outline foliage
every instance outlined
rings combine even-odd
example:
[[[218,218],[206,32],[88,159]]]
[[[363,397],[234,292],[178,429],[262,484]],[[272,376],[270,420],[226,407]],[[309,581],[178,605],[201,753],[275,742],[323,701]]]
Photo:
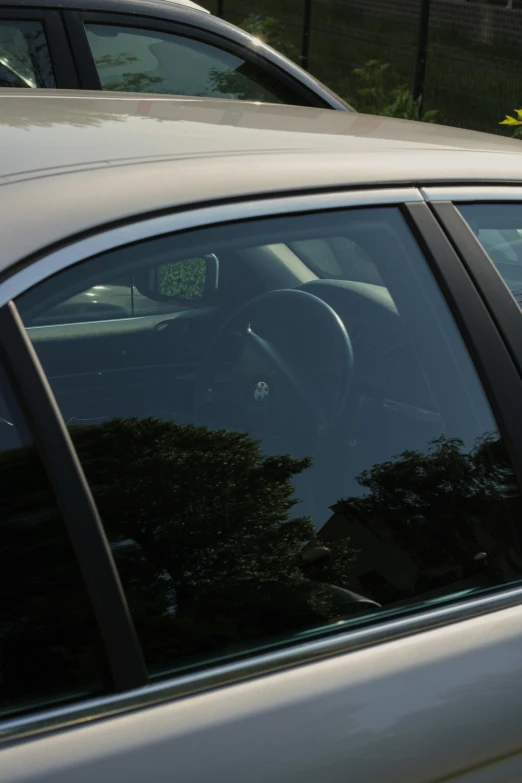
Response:
[[[488,42],[482,40],[474,24],[465,31],[449,15],[443,25],[430,26],[426,85],[429,90],[429,99],[424,102],[430,108],[434,99],[438,110],[437,123],[492,132],[502,130],[498,125],[498,105],[511,106],[519,91],[520,58],[516,42],[507,40],[505,33]],[[411,83],[414,67],[417,33],[416,24],[405,24],[403,9],[408,5],[414,15],[420,3],[387,3],[341,2],[337,0],[324,0],[313,7],[310,43],[311,73],[349,102],[354,92],[352,68],[374,58],[391,63],[390,88]],[[296,0],[263,0],[262,4],[246,6],[261,9],[264,14],[284,20],[293,40],[297,41],[302,22],[302,5],[296,17]],[[224,7],[226,19],[235,22],[245,16],[245,3],[241,0],[226,0]],[[471,18],[480,15],[482,7],[479,3],[472,5],[468,2]],[[292,17],[296,27],[285,22]],[[503,24],[498,32],[506,30]],[[210,7],[215,10],[215,1]]]
[[[245,64],[236,70],[229,69],[224,71],[216,68],[211,69],[209,76],[209,92],[238,100],[272,102],[275,98],[268,86],[265,90],[263,84],[259,82],[260,73],[258,70],[254,78],[250,78],[249,66]],[[248,33],[276,49],[281,53],[292,59],[297,59],[298,55],[296,47],[286,38],[284,30],[276,18],[252,13],[239,24]]]
[[[318,624],[339,616],[336,602],[320,585],[303,588],[302,549],[316,540],[316,530],[310,518],[291,516],[298,499],[294,497],[293,478],[310,467],[311,461],[286,455],[264,456],[259,443],[245,434],[148,419],[106,422],[102,427],[77,429],[72,435],[103,519],[112,539],[132,539],[146,556],[147,566],[156,568],[156,583],[147,583],[148,576],[136,582],[136,568],[122,565],[131,578],[127,585],[137,624],[143,638],[151,641],[147,654],[158,665],[251,639]],[[149,594],[157,589],[158,580],[165,590],[175,591],[176,614],[168,617],[161,642],[148,629],[151,618],[149,608],[143,606],[143,589],[145,583]],[[118,484],[107,485],[107,477],[119,473]],[[342,574],[336,579],[334,562],[328,573],[337,582],[342,582]],[[337,549],[347,546],[343,540]]]
[[[284,28],[281,24],[275,17],[262,15],[258,13],[251,13],[238,25],[244,30],[291,59],[297,60],[298,54],[297,48],[290,42],[286,36]]]
[[[386,78],[390,67],[388,63],[381,63],[377,60],[368,60],[364,67],[353,69],[353,74],[356,78],[358,85],[354,94],[349,101],[354,108],[363,113],[427,122],[435,122],[438,112],[434,110],[422,113],[420,100],[415,100],[410,90],[404,86],[392,89],[388,87]]]
[[[246,648],[257,641],[323,625],[359,611],[334,588],[350,587],[356,552],[347,532],[327,541],[308,518],[295,516],[294,480],[310,468],[312,460],[284,454],[264,456],[261,445],[246,434],[150,419],[110,420],[100,425],[70,429],[71,435],[108,535],[150,669],[162,671]],[[383,533],[380,540],[399,547],[419,565],[415,595],[438,588],[450,593],[462,579],[473,579],[478,586],[489,586],[520,577],[520,540],[508,512],[511,502],[517,520],[518,489],[501,442],[494,436],[481,438],[469,452],[458,439],[443,437],[433,440],[426,451],[407,451],[360,474],[358,480],[365,494],[335,503],[335,514],[357,518],[366,528]],[[0,690],[6,704],[26,687],[28,692],[66,693],[72,682],[88,690],[96,679],[92,650],[97,641],[68,540],[35,449],[19,448],[0,454],[2,539],[0,636],[2,643]],[[367,597],[386,604],[389,593],[377,590]],[[327,556],[305,558],[316,551]],[[475,556],[486,551],[486,561]]]
[[[242,70],[243,66],[236,70],[231,69],[221,70],[214,67],[209,70],[207,95],[234,100],[269,102],[276,100],[274,95],[256,80],[248,77]]]
[[[153,419],[115,419],[98,426],[71,428],[71,434],[109,538],[149,666],[162,669],[193,661],[196,656],[222,652],[251,640],[311,627],[340,617],[339,599],[326,585],[310,582],[302,567],[302,550],[316,541],[315,527],[309,517],[294,517],[294,477],[306,470],[312,462],[287,455],[264,456],[258,443],[245,434],[214,430]],[[77,572],[70,566],[74,561],[57,509],[47,510],[53,498],[46,500],[46,478],[38,468],[38,455],[34,449],[17,449],[0,454],[2,485],[2,606],[10,608],[0,616],[1,672],[15,695],[24,687],[56,691],[72,681],[83,683],[94,678],[89,608],[81,598]],[[333,563],[325,573],[340,584],[354,557],[345,540],[333,549]]]
[[[421,103],[420,99],[415,100],[410,90],[404,86],[396,89],[392,92],[393,102],[383,110],[383,115],[396,118],[420,121],[422,122],[435,123],[439,114],[438,110],[421,111]]]
[[[189,300],[199,300],[202,298],[206,281],[206,262],[204,258],[191,258],[168,264],[163,265],[159,267],[159,291],[161,295],[174,297]]]
[[[502,125],[509,126],[513,128],[513,135],[516,137],[522,137],[522,109],[515,109],[516,117],[510,115],[506,115],[505,119],[498,124]]]
[[[358,483],[367,490],[365,496],[347,498],[336,505],[336,512],[354,516],[364,524],[385,531],[385,537],[407,552],[420,568],[416,593],[450,584],[463,578],[479,575],[485,584],[520,578],[521,561],[514,553],[520,549],[519,533],[510,521],[509,506],[514,505],[513,519],[518,512],[519,493],[508,458],[501,441],[495,436],[484,436],[468,452],[460,439],[442,436],[431,441],[426,451],[405,451],[394,459],[375,465],[358,476]],[[487,552],[487,564],[474,558],[481,552]],[[372,595],[378,602],[383,596]]]
[[[96,66],[102,77],[102,85],[105,90],[128,92],[163,92],[159,87],[164,81],[162,77],[151,74],[137,72],[125,73],[120,74],[120,81],[111,81],[103,77],[103,70],[107,68],[120,68],[139,59],[129,53],[124,52],[114,55],[106,54],[96,58]]]

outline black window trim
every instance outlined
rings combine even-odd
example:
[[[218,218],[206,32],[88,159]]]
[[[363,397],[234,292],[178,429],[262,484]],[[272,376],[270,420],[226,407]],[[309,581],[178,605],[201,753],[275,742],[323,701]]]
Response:
[[[112,679],[113,689],[118,692],[139,687],[148,684],[148,677],[140,645],[104,530],[91,493],[68,432],[35,351],[26,333],[15,304],[11,301],[0,308],[0,355],[3,360],[6,372],[40,453],[61,510],[92,605],[103,643]]]
[[[449,201],[438,201],[429,205],[444,229],[480,293],[507,345],[520,374],[522,375],[522,310],[513,297],[486,251],[473,232],[456,206]],[[485,197],[477,200],[472,203],[492,203]],[[498,204],[503,203],[497,200],[493,203]],[[512,204],[517,202],[505,201]],[[522,206],[522,197],[519,202]]]
[[[507,448],[517,480],[522,488],[522,419],[519,402],[522,398],[522,378],[502,337],[475,284],[436,218],[429,205],[425,203],[405,204],[404,211],[416,237],[428,260],[442,292],[453,314],[478,373]]]
[[[192,207],[156,217],[136,216],[116,228],[94,232],[70,245],[49,252],[0,283],[0,317],[6,307],[6,298],[16,297],[28,288],[55,273],[102,251],[144,239],[215,224],[241,221],[284,214],[295,214],[343,208],[399,206],[426,256],[429,265],[460,328],[463,339],[475,362],[504,437],[516,409],[515,403],[522,391],[522,381],[492,319],[471,279],[419,190],[413,186],[391,187],[385,188],[364,188],[237,201],[231,200],[200,208]],[[83,702],[17,719],[0,721],[0,743],[17,741],[94,719],[118,715],[273,672],[319,660],[498,611],[522,604],[522,585],[502,585],[491,594],[462,599],[457,598],[454,603],[433,609],[421,607],[409,616],[299,644],[263,654],[255,654],[243,661],[211,666],[201,672],[172,677],[136,690]],[[509,438],[510,454],[517,477],[522,476],[522,439],[518,439],[519,447]],[[488,375],[492,362],[501,368],[502,383],[497,379],[491,384]],[[67,433],[59,412],[54,406],[53,413]],[[483,328],[479,334],[475,328],[479,317]]]
[[[64,10],[64,21],[76,60],[82,89],[101,90],[101,83],[96,69],[85,29],[85,23],[92,23],[113,25],[143,29],[171,34],[201,42],[241,58],[250,65],[260,68],[275,85],[280,84],[287,92],[295,95],[296,105],[305,105],[310,107],[332,109],[330,105],[313,91],[258,52],[248,48],[226,37],[200,27],[192,26],[186,23],[159,19],[153,16],[146,16],[142,14],[131,15],[122,13],[95,11],[78,11]],[[271,90],[268,83],[265,88]],[[305,102],[300,104],[299,98]]]
[[[50,56],[56,82],[57,89],[77,89],[80,85],[64,24],[60,11],[36,7],[32,8],[24,8],[0,6],[0,21],[34,21],[39,22],[43,25],[49,49]]]

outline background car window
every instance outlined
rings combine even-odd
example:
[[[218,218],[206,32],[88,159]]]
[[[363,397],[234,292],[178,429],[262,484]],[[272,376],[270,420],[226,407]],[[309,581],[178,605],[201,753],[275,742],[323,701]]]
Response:
[[[3,372],[0,367],[0,718],[27,711],[36,711],[53,705],[103,692],[107,686],[105,666],[96,625],[67,532],[39,455],[11,393]]]
[[[17,303],[25,323],[45,313],[48,304],[82,290],[91,279],[160,269],[166,259],[219,258],[219,287],[212,305],[123,334],[117,329],[84,338],[80,353],[69,329],[47,341],[28,329],[70,430],[112,545],[151,673],[161,675],[322,634],[379,621],[423,607],[493,590],[521,577],[520,495],[501,436],[461,337],[426,262],[398,209],[385,207],[263,219],[168,236],[111,251],[66,270],[23,295]],[[338,265],[329,276],[323,243],[341,246],[376,270],[379,282],[360,282]]]
[[[463,205],[458,207],[488,254],[518,303],[522,308],[522,205],[514,203],[479,204]]]
[[[101,83],[102,88],[108,90],[173,94],[271,102],[294,102],[283,86],[273,84],[262,71],[235,55],[197,40],[158,31],[119,26],[88,23],[86,27],[87,35]]]
[[[33,21],[16,21],[0,20],[0,87],[55,88],[56,84],[43,25],[39,22]]]

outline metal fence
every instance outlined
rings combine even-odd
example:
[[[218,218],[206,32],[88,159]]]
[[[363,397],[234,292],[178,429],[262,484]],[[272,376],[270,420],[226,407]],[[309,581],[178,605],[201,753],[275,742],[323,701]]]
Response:
[[[211,10],[238,25],[253,15],[260,21],[271,19],[271,29],[276,31],[276,45],[355,106],[364,102],[361,90],[380,89],[392,100],[399,88],[406,88],[421,99],[424,110],[438,109],[438,122],[493,132],[503,132],[499,122],[505,114],[522,105],[522,0],[211,0]],[[363,68],[370,60],[389,65],[385,72],[373,65],[366,80],[357,69]]]

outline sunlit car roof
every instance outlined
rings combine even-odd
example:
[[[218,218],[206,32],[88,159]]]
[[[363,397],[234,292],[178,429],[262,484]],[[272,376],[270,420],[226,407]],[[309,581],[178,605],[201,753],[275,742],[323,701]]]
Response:
[[[402,183],[522,181],[522,149],[518,140],[446,127],[336,111],[209,99],[163,97],[107,93],[13,90],[1,90],[0,95],[0,164],[3,264],[9,264],[61,238],[103,223],[180,205],[250,195],[327,188]]]

